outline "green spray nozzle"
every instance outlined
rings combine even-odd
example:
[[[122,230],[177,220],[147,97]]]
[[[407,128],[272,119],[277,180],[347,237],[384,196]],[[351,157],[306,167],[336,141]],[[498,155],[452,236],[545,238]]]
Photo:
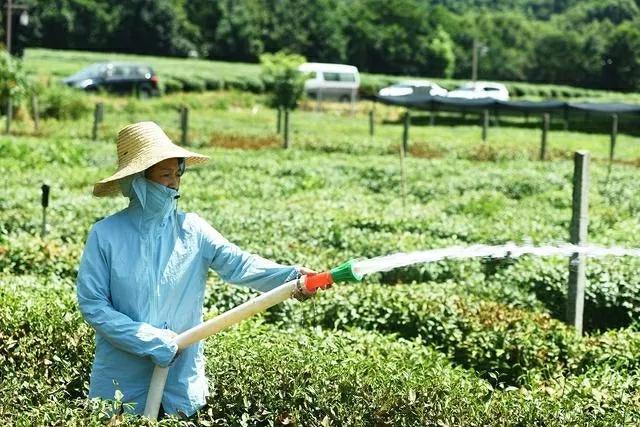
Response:
[[[359,273],[354,270],[354,264],[357,260],[351,260],[346,262],[330,270],[331,275],[334,282],[357,282],[362,281],[363,275]]]
[[[354,264],[357,260],[350,260],[328,271],[306,275],[305,286],[309,292],[314,292],[319,288],[323,289],[332,284],[332,283],[343,282],[358,282],[362,280],[363,275],[354,270]]]

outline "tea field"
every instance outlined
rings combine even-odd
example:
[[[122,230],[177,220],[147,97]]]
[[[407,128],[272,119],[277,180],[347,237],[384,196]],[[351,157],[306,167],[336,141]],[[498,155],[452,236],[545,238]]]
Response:
[[[132,61],[148,64],[158,73],[163,90],[167,92],[200,92],[204,90],[233,89],[258,93],[264,92],[265,88],[260,77],[260,65],[250,63],[236,63],[206,60],[193,58],[189,59],[127,54],[33,48],[25,49],[25,68],[40,80],[55,81],[66,77],[95,62],[114,61]],[[640,96],[636,93],[626,93],[549,84],[533,84],[521,82],[504,82],[512,97],[532,99],[556,98],[586,101],[607,102],[615,101],[619,102],[640,103]],[[404,79],[412,79],[416,76],[396,76],[366,73],[361,73],[361,84],[360,93],[366,96],[374,95],[380,88]],[[466,81],[441,78],[429,78],[449,90],[459,87]]]
[[[621,133],[612,172],[607,178],[608,135],[563,131],[558,125],[550,135],[550,161],[537,162],[540,136],[536,127],[502,125],[491,129],[488,143],[482,143],[476,123],[430,126],[417,120],[410,132],[410,150],[404,162],[404,195],[399,150],[402,134],[401,109],[377,105],[375,135],[369,136],[368,112],[372,105],[361,101],[356,111],[335,103],[316,113],[312,102],[291,114],[292,147],[285,151],[276,129],[276,111],[265,107],[263,95],[234,91],[175,94],[149,100],[77,95],[55,87],[42,95],[42,107],[56,107],[61,114],[42,119],[37,132],[26,110],[19,111],[12,135],[0,136],[0,418],[12,425],[103,425],[111,402],[86,402],[94,335],[79,315],[73,287],[87,231],[95,221],[126,206],[124,198],[98,199],[91,196],[92,184],[115,170],[115,135],[122,126],[135,121],[155,120],[175,141],[180,141],[178,107],[190,107],[189,146],[213,158],[206,167],[186,171],[181,188],[180,209],[197,212],[229,239],[244,248],[283,263],[293,263],[324,271],[348,259],[476,243],[499,244],[510,241],[546,244],[569,239],[574,149],[592,152],[589,241],[600,244],[640,247],[640,205],[638,177],[640,138]],[[207,341],[206,354],[211,396],[199,415],[191,420],[165,419],[159,425],[247,426],[262,425],[336,426],[633,425],[640,423],[640,260],[625,257],[588,260],[584,337],[579,337],[563,322],[569,261],[526,257],[520,259],[447,261],[409,267],[369,276],[362,284],[338,285],[305,302],[289,301]],[[211,271],[205,302],[209,318],[246,300],[254,294],[247,289],[226,285]],[[51,185],[46,235],[41,237],[40,185]],[[93,103],[105,102],[105,115],[96,140],[91,139]],[[109,420],[114,425],[146,425],[145,420],[128,417]]]

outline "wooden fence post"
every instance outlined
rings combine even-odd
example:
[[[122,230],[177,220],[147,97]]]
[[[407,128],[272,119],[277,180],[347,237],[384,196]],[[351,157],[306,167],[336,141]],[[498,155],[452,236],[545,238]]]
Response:
[[[46,184],[41,185],[42,194],[41,201],[43,215],[42,220],[41,235],[43,238],[46,234],[47,222],[46,215],[49,202],[50,186]]]
[[[39,130],[39,110],[38,99],[36,95],[34,93],[31,98],[31,105],[34,123],[35,132]]]
[[[405,165],[405,161],[406,153],[404,143],[400,148],[400,161],[401,183],[401,193],[403,213],[406,205],[406,182]]]
[[[487,141],[487,137],[489,124],[489,113],[488,109],[484,109],[486,110],[483,110],[483,118],[482,137],[482,141],[485,142]]]
[[[12,119],[13,113],[13,105],[11,96],[9,96],[7,100],[6,111],[5,133],[10,133]]]
[[[284,149],[289,149],[290,147],[289,132],[289,110],[285,108],[284,113]]]
[[[547,139],[549,128],[550,121],[550,117],[549,113],[544,113],[543,118],[542,135],[541,140],[540,157],[540,161],[544,161],[546,156]]]
[[[180,114],[181,136],[181,145],[185,146],[189,144],[188,137],[188,124],[189,112],[189,108],[183,105],[180,110]]]
[[[277,134],[280,134],[281,132],[282,113],[282,109],[279,105],[277,108],[277,127],[276,125],[277,130]]]
[[[589,166],[589,153],[585,151],[577,151],[574,156],[573,199],[572,215],[570,233],[570,243],[577,245],[582,245],[587,243],[588,221]],[[582,335],[583,327],[584,297],[586,278],[586,256],[575,253],[570,257],[569,268],[569,282],[567,306],[567,321],[575,327],[576,334]]]
[[[608,167],[607,180],[611,172],[612,165],[614,158],[616,142],[618,130],[618,115],[613,113],[612,118],[612,125],[610,138],[610,142],[609,163]]]
[[[372,108],[369,112],[369,134],[372,138],[374,135],[374,111]]]
[[[94,118],[92,134],[92,139],[95,140],[97,139],[98,130],[99,124],[103,122],[104,110],[104,106],[102,102],[96,103],[96,104],[94,112]]]
[[[409,131],[411,119],[410,112],[411,111],[407,110],[404,116],[403,133],[402,144],[405,155],[408,153],[409,143]]]

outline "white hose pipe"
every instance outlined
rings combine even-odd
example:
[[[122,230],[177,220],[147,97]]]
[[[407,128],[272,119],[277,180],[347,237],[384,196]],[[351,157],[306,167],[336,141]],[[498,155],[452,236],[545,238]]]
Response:
[[[297,279],[288,282],[215,317],[178,335],[174,340],[178,347],[179,351],[250,317],[292,297],[298,288],[304,284]],[[144,416],[155,421],[157,418],[168,373],[169,367],[164,368],[155,366],[151,380],[144,411]]]

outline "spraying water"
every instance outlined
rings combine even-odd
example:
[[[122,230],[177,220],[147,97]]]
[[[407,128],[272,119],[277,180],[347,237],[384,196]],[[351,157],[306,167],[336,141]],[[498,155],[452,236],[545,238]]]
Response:
[[[434,262],[446,259],[461,259],[490,257],[495,258],[504,258],[508,257],[515,258],[527,254],[538,256],[563,256],[567,257],[577,254],[593,257],[614,256],[640,256],[640,249],[617,247],[605,247],[594,245],[585,245],[563,244],[536,247],[531,245],[518,245],[514,243],[508,243],[504,245],[493,246],[480,244],[465,247],[460,246],[407,253],[399,253],[362,260],[354,261],[353,266],[353,272],[361,276],[378,272],[382,272],[415,264]]]

